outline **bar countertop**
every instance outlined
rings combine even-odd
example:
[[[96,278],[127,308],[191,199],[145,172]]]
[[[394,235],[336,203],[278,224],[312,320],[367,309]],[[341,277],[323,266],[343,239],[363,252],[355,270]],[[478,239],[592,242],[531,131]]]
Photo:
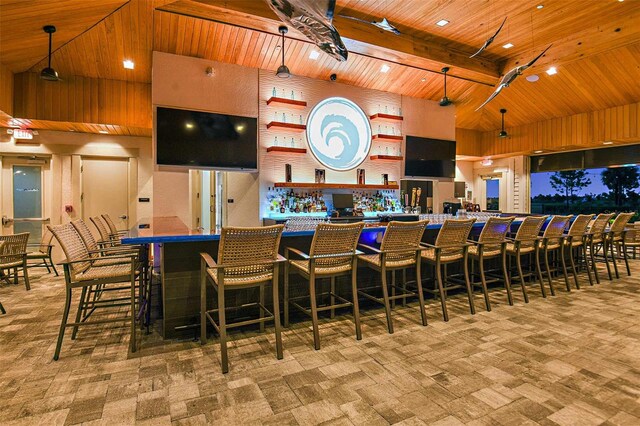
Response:
[[[187,226],[176,216],[169,217],[155,217],[141,220],[124,235],[121,240],[123,244],[143,244],[166,243],[184,242],[213,241],[219,240],[220,236],[219,230],[208,232],[197,229],[191,229]],[[385,223],[375,222],[366,223],[363,233],[378,232],[384,232],[386,228]],[[284,231],[282,237],[311,236],[314,234],[314,230],[304,230],[302,231]],[[426,229],[439,229],[442,224],[429,224]],[[480,227],[484,226],[484,222],[476,222],[473,227]]]

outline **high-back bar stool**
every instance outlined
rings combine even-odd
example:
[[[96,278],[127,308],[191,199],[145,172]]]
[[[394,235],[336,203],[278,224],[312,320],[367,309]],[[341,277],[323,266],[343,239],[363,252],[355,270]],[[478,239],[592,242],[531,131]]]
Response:
[[[630,249],[632,253],[631,254],[634,260],[637,258],[637,250],[640,246],[640,222],[636,222],[629,227],[628,226],[628,230],[625,235],[625,244],[624,246],[627,251]]]
[[[542,296],[546,298],[546,291],[544,287],[539,261],[539,233],[548,216],[529,216],[524,218],[519,227],[514,238],[508,238],[509,242],[507,243],[506,250],[508,258],[515,258],[519,280],[525,303],[529,302],[525,281],[525,277],[533,277],[537,274],[541,289]],[[535,255],[535,261],[530,261],[529,266],[529,270],[527,274],[523,273],[522,262],[522,257]],[[510,279],[511,285],[514,284],[513,274]],[[535,266],[535,275],[533,271]]]
[[[0,278],[10,283],[10,278],[13,278],[14,284],[18,284],[19,276],[19,270],[22,270],[22,274],[26,290],[30,290],[30,283],[28,274],[27,255],[27,248],[29,232],[0,236],[0,240],[5,243],[2,256],[0,254]]]
[[[469,255],[471,263],[477,262],[479,269],[480,283],[476,283],[473,272],[471,277],[472,281],[472,288],[475,286],[481,286],[483,293],[487,311],[491,311],[491,306],[488,293],[487,284],[499,281],[503,281],[507,293],[508,303],[513,306],[513,301],[506,263],[506,247],[507,243],[506,236],[514,219],[513,217],[502,218],[498,217],[490,217],[485,224],[477,241],[469,240],[473,245],[469,247]],[[485,260],[495,259],[499,257],[502,267],[502,278],[496,278],[493,277],[487,280],[485,272]]]
[[[388,223],[379,249],[361,243],[358,247],[374,253],[359,255],[358,257],[362,264],[381,273],[381,281],[382,297],[376,297],[369,293],[367,289],[358,290],[359,294],[380,304],[384,304],[389,334],[394,332],[391,314],[391,301],[402,299],[404,303],[407,297],[418,297],[421,313],[422,325],[427,325],[427,321],[422,288],[420,266],[420,255],[422,248],[420,243],[429,220],[406,222],[392,221]],[[396,271],[400,270],[405,271],[410,268],[415,268],[417,292],[406,290],[406,280],[401,288],[396,285]],[[392,276],[391,286],[393,295],[389,295],[387,276],[387,272],[391,272]],[[401,293],[396,295],[396,290]]]
[[[66,257],[63,263],[64,268],[66,295],[65,306],[53,360],[58,360],[66,328],[73,327],[72,340],[75,336],[79,326],[116,322],[129,321],[131,329],[130,346],[131,353],[136,351],[136,333],[135,329],[136,307],[136,279],[142,278],[139,272],[140,268],[135,254],[128,254],[119,256],[119,262],[101,266],[95,265],[98,259],[91,257],[85,245],[75,229],[71,224],[48,226],[60,245]],[[130,309],[127,315],[105,319],[98,319],[94,321],[90,321],[91,314],[98,308],[110,308],[129,305]],[[80,289],[81,293],[77,308],[76,318],[74,322],[69,322],[68,318],[72,302],[72,291]],[[103,293],[114,292],[115,296],[108,298],[91,299],[87,297],[87,291],[100,285]],[[110,260],[116,260],[114,255]]]
[[[277,359],[283,359],[281,332],[278,282],[279,264],[285,259],[277,253],[284,225],[271,226],[242,228],[238,227],[223,228],[220,237],[217,263],[208,253],[201,253],[201,280],[200,338],[202,346],[207,343],[207,322],[211,323],[220,336],[222,373],[229,372],[227,348],[227,329],[252,324],[259,324],[264,331],[264,322],[275,321],[276,355]],[[260,302],[242,305],[242,309],[251,306],[258,307],[260,311],[260,318],[229,323],[226,320],[226,312],[237,307],[226,307],[225,302],[226,291],[252,288],[260,288]],[[217,292],[217,309],[207,310],[208,293],[207,287],[210,283]],[[272,283],[273,303],[273,313],[265,307],[264,284]],[[213,313],[217,313],[218,321],[213,318]]]
[[[555,295],[555,290],[553,284],[552,272],[557,272],[560,268],[558,260],[560,261],[567,291],[571,291],[567,273],[566,262],[563,255],[564,251],[564,232],[573,216],[559,216],[557,215],[552,217],[543,233],[542,237],[539,241],[539,246],[544,258],[545,269],[550,289],[551,295]],[[549,253],[555,256],[554,268],[550,268],[549,259]]]
[[[357,273],[357,245],[364,223],[360,222],[351,224],[339,224],[321,223],[316,228],[309,253],[290,247],[285,248],[285,270],[284,307],[285,327],[289,327],[289,304],[312,317],[312,323],[315,349],[320,350],[320,342],[318,313],[329,310],[333,319],[336,308],[352,307],[353,311],[357,340],[361,340],[361,334],[356,277]],[[289,276],[290,272],[296,273],[308,280],[310,308],[304,307],[297,302],[308,296],[289,298]],[[351,282],[352,302],[336,294],[336,278],[342,276],[351,276]],[[316,278],[330,278],[330,293],[316,293]],[[326,296],[330,297],[330,304],[318,307],[318,296]],[[292,255],[299,259],[291,259]],[[341,303],[336,303],[337,298]]]
[[[578,265],[584,263],[587,273],[590,285],[593,285],[593,281],[586,251],[586,242],[588,237],[587,232],[587,228],[593,216],[589,214],[582,214],[575,217],[563,241],[562,256],[565,257],[565,251],[568,251],[571,268],[576,288],[580,290],[580,286],[577,274],[575,256],[578,256]]]
[[[27,261],[38,261],[38,263],[32,263],[28,264],[28,268],[45,267],[50,274],[52,268],[56,276],[59,275],[51,257],[53,247],[52,243],[53,235],[45,226],[40,243],[27,244],[28,251],[27,254]]]
[[[614,267],[616,278],[619,278],[619,274],[617,264],[617,258],[622,256],[625,263],[628,275],[630,276],[630,269],[627,256],[625,242],[626,227],[632,217],[633,217],[634,213],[620,213],[611,225],[609,229],[604,235],[608,242],[607,245],[611,247],[612,260]],[[614,245],[616,253],[614,256]]]
[[[437,290],[424,289],[424,291],[439,294],[441,301],[444,322],[449,320],[446,302],[446,291],[459,288],[464,288],[459,284],[454,284],[453,279],[446,277],[443,281],[441,268],[449,264],[462,262],[464,281],[469,301],[469,305],[471,314],[475,314],[475,306],[473,298],[473,294],[470,283],[467,260],[468,260],[468,249],[472,244],[467,242],[468,237],[476,219],[446,219],[440,230],[433,245],[424,243],[421,244],[424,248],[421,255],[421,260],[430,265],[434,265]]]
[[[588,238],[587,242],[592,262],[592,266],[596,281],[599,285],[600,281],[596,262],[599,251],[602,250],[604,263],[605,263],[609,279],[612,280],[612,276],[607,253],[609,249],[607,245],[607,239],[605,239],[605,231],[610,220],[614,217],[614,213],[605,214],[605,212],[597,215],[595,219],[591,224],[588,233]]]

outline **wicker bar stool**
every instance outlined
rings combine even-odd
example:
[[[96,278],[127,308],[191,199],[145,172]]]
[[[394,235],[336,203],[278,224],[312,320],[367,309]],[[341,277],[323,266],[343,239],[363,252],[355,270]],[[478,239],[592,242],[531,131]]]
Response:
[[[0,241],[0,257],[3,253],[3,247],[5,243],[3,242],[5,241]],[[6,311],[1,302],[0,300],[0,313],[5,314],[6,314]]]
[[[589,230],[587,242],[589,249],[594,275],[598,284],[600,283],[600,279],[596,262],[598,253],[602,250],[603,260],[606,266],[607,272],[610,280],[612,280],[612,276],[607,254],[609,250],[605,236],[605,232],[610,220],[616,215],[614,213],[606,214],[602,213],[597,215],[595,219],[591,224]]]
[[[0,254],[0,279],[4,279],[7,283],[11,283],[10,279],[13,278],[14,284],[18,284],[19,276],[19,270],[22,270],[23,277],[26,290],[30,290],[30,283],[28,274],[27,259],[27,248],[29,232],[17,234],[0,236],[0,240],[5,243],[2,256]]]
[[[464,278],[464,282],[467,292],[471,314],[475,314],[475,306],[469,277],[468,266],[468,249],[472,244],[468,243],[467,240],[476,218],[462,220],[452,219],[446,219],[439,231],[434,245],[421,243],[424,248],[421,254],[421,260],[430,265],[434,265],[437,288],[437,290],[433,290],[424,288],[424,291],[434,294],[439,294],[441,302],[444,321],[448,321],[449,319],[446,303],[446,291],[459,288],[464,288],[459,284],[448,284],[449,282],[453,283],[453,277],[445,277],[443,281],[441,267],[454,263],[462,262]]]
[[[120,255],[121,263],[99,266],[95,264],[101,258],[92,258],[89,253],[80,236],[71,224],[48,226],[60,245],[66,257],[62,264],[64,268],[66,295],[65,306],[55,351],[53,359],[58,361],[66,328],[73,327],[72,340],[76,335],[79,326],[125,321],[130,322],[130,348],[131,352],[136,352],[136,332],[135,328],[136,298],[136,280],[140,277],[137,259],[135,255]],[[130,309],[128,314],[113,318],[90,320],[92,314],[99,308],[111,308],[129,305]],[[76,317],[74,322],[69,322],[68,318],[71,307],[73,289],[81,289],[81,294],[77,309]],[[114,297],[107,298],[103,297],[92,299],[87,296],[87,290],[97,286],[101,286],[101,294],[116,293]]]
[[[120,234],[113,234],[108,227],[104,219],[100,216],[89,217],[91,221],[97,229],[100,236],[100,241],[97,242],[99,246],[116,246],[120,245]]]
[[[590,285],[593,285],[593,281],[586,251],[586,242],[588,237],[587,232],[587,228],[594,215],[587,214],[585,215],[579,215],[575,217],[563,241],[562,255],[565,259],[565,251],[568,251],[571,268],[576,288],[580,290],[580,286],[577,274],[574,251],[578,257],[578,265],[584,263],[587,273]]]
[[[477,241],[469,240],[473,245],[469,247],[469,256],[473,267],[474,260],[478,263],[480,279],[480,283],[476,282],[473,273],[471,275],[472,283],[472,288],[476,286],[481,286],[483,293],[487,311],[491,311],[491,306],[488,293],[487,285],[494,282],[503,281],[507,293],[508,303],[513,306],[513,300],[511,291],[511,287],[508,275],[506,259],[506,249],[507,243],[506,236],[514,219],[513,217],[504,218],[496,217],[490,217],[485,224]],[[495,259],[500,257],[502,268],[502,278],[498,277],[491,277],[487,281],[484,266],[485,260]]]
[[[616,278],[619,278],[619,274],[616,259],[622,255],[629,276],[631,275],[626,250],[625,240],[626,228],[628,223],[635,213],[620,213],[611,225],[609,229],[605,234],[605,238],[608,240],[607,245],[611,247],[612,260],[613,262]],[[617,255],[614,255],[613,249],[615,245]]]
[[[359,294],[369,299],[384,305],[389,333],[394,333],[391,312],[391,301],[402,299],[404,305],[408,297],[418,297],[421,314],[422,325],[427,326],[427,320],[420,271],[421,263],[420,259],[422,248],[420,243],[429,220],[406,222],[392,221],[388,223],[379,249],[360,243],[359,248],[374,252],[374,254],[365,254],[357,256],[361,263],[370,268],[380,272],[381,276],[382,298],[374,296],[366,291],[370,289],[362,289],[358,291]],[[406,290],[406,273],[403,273],[404,280],[402,288],[396,285],[396,271],[400,270],[405,271],[410,268],[415,268],[417,292]],[[391,285],[393,295],[389,296],[387,276],[387,272],[391,272],[392,276]],[[397,290],[400,294],[396,295]]]
[[[558,272],[560,268],[558,264],[558,257],[561,263],[563,274],[567,291],[572,291],[569,283],[564,252],[564,232],[573,216],[553,216],[544,231],[539,243],[539,249],[543,252],[545,269],[550,289],[551,295],[555,295],[555,290],[553,286],[552,272]],[[550,253],[555,255],[554,268],[550,268],[549,257]]]
[[[534,266],[539,280],[542,296],[546,298],[546,293],[543,282],[539,261],[539,253],[538,236],[541,229],[548,216],[529,216],[524,218],[518,229],[514,238],[507,238],[508,242],[506,248],[508,259],[515,258],[519,280],[525,303],[529,302],[525,281],[525,278],[534,276],[533,268]],[[527,274],[523,273],[522,262],[522,257],[535,255],[535,261],[529,262],[529,270]],[[512,287],[514,283],[513,275],[509,275]]]
[[[313,238],[309,254],[291,247],[285,247],[285,256],[287,260],[285,264],[284,307],[285,327],[289,327],[289,304],[311,317],[315,349],[320,350],[320,342],[318,313],[329,310],[333,319],[336,308],[352,307],[355,325],[357,341],[361,339],[361,331],[357,290],[357,252],[356,248],[364,223],[360,222],[350,224],[340,224],[322,223],[317,226]],[[310,307],[306,308],[299,304],[298,300],[306,299],[306,296],[289,298],[289,275],[291,271],[298,274],[309,281],[309,293]],[[342,276],[351,276],[351,282],[352,302],[336,294],[336,278]],[[330,291],[326,293],[316,293],[316,278],[330,278]],[[327,295],[330,299],[330,304],[323,306],[318,306],[318,297]],[[301,259],[291,259],[292,255]]]
[[[625,237],[625,247],[627,252],[631,249],[633,259],[637,259],[637,249],[640,248],[640,222],[637,222],[628,227]]]
[[[102,214],[101,216],[106,224],[107,224],[111,236],[119,236],[127,232],[127,230],[118,230],[115,224],[108,214]]]
[[[57,277],[59,274],[52,260],[51,254],[53,247],[52,243],[53,235],[47,228],[45,228],[40,243],[32,244],[27,244],[27,261],[34,260],[39,262],[27,264],[29,268],[42,267],[46,267],[49,274],[52,268]]]
[[[222,373],[229,372],[227,349],[227,329],[252,324],[259,324],[262,332],[266,321],[274,321],[275,329],[277,359],[283,359],[281,333],[279,295],[278,285],[279,263],[285,259],[277,253],[284,225],[273,226],[244,228],[234,227],[223,228],[220,237],[217,263],[208,253],[201,253],[201,308],[200,312],[201,344],[207,344],[207,322],[211,323],[220,336]],[[227,291],[252,288],[260,288],[260,298],[259,302],[236,307],[225,307],[225,295]],[[226,311],[236,309],[252,306],[260,308],[260,318],[230,323],[226,322]],[[217,309],[207,310],[207,286],[209,282],[217,292]],[[265,306],[264,285],[272,283],[273,301],[274,308],[272,313]],[[218,322],[211,316],[217,312]]]

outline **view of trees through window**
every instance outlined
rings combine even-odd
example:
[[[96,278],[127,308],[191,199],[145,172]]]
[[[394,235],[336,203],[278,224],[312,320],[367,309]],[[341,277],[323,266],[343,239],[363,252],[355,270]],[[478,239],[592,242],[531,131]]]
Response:
[[[531,212],[547,214],[567,214],[633,211],[637,212],[640,208],[640,168],[636,166],[619,167],[534,173],[531,174]],[[634,219],[638,220],[638,213]]]

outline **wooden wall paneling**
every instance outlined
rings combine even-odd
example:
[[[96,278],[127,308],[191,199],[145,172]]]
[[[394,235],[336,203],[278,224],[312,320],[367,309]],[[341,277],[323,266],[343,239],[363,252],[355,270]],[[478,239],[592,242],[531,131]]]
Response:
[[[9,115],[13,115],[13,101],[14,79],[14,74],[7,66],[0,63],[0,111],[1,111]]]

